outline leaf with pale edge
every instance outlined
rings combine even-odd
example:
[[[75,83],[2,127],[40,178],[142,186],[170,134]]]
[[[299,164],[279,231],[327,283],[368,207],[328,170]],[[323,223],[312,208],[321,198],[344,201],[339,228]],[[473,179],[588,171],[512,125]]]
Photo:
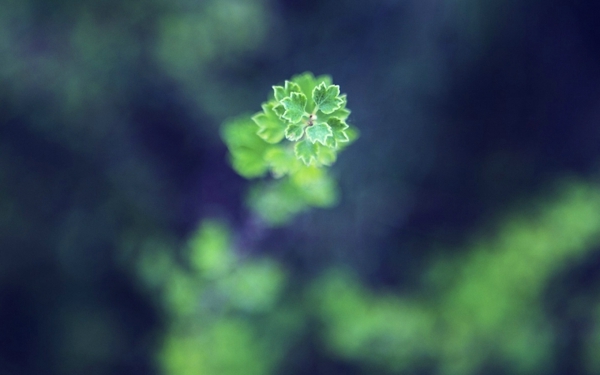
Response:
[[[291,141],[296,141],[303,137],[305,125],[301,123],[297,123],[295,124],[291,124],[286,128],[285,133],[286,138]]]
[[[351,112],[347,109],[342,107],[338,109],[329,114],[324,114],[323,112],[319,111],[318,111],[316,115],[320,122],[326,122],[331,118],[337,118],[343,121],[347,119]]]
[[[312,98],[312,92],[318,84],[327,80],[328,83],[331,83],[331,79],[327,79],[327,77],[320,77],[321,80],[317,80],[312,73],[306,71],[305,73],[292,77],[291,81],[297,84],[301,90],[301,92],[305,94],[307,98]],[[313,112],[315,105],[314,101],[308,99],[306,107],[306,111],[310,113]]]
[[[274,94],[275,99],[280,102],[281,101],[285,98],[291,95],[291,93],[295,92],[296,93],[301,93],[302,91],[299,85],[296,83],[289,81],[286,80],[284,86],[273,86]]]
[[[344,132],[347,136],[348,140],[345,142],[338,142],[336,148],[339,152],[343,150],[350,145],[359,138],[360,134],[357,128],[353,126],[349,125],[348,127]]]
[[[256,114],[251,119],[258,125],[259,129],[256,133],[267,142],[272,144],[280,142],[283,139],[286,126],[273,109],[273,105],[270,103],[266,103],[262,105],[263,111]]]
[[[332,129],[328,124],[324,123],[320,123],[306,128],[306,135],[308,139],[313,143],[319,142],[324,145],[326,145],[326,139],[332,135]]]
[[[285,112],[284,112],[282,117],[287,120],[293,123],[296,123],[301,120],[302,116],[305,114],[305,110],[307,99],[304,94],[294,92],[290,94],[290,96],[285,98],[281,100],[281,102],[285,108]]]
[[[357,140],[359,138],[360,134],[359,130],[355,127],[353,126],[349,126],[348,129],[345,130],[346,135],[347,133],[348,140],[348,144],[350,144]],[[345,147],[347,145],[346,143]]]
[[[305,73],[291,77],[291,81],[297,84],[303,93],[308,97],[310,97],[314,88],[320,82],[317,82],[313,74],[309,72],[305,72]]]
[[[309,141],[308,140],[304,140],[299,142],[295,144],[294,150],[296,157],[302,161],[307,166],[311,164],[317,157],[317,146]]]
[[[343,99],[339,97],[340,93],[339,85],[327,85],[323,82],[313,89],[312,94],[312,98],[319,110],[326,114],[330,113],[341,107],[343,103]]]
[[[276,115],[280,118],[282,118],[283,114],[285,111],[285,110],[284,106],[278,103],[276,104],[274,104],[272,108]]]
[[[327,120],[327,123],[330,127],[332,131],[333,139],[335,141],[334,145],[337,145],[338,142],[348,142],[349,139],[346,133],[348,126],[346,123],[337,118],[331,118]]]
[[[286,97],[286,95],[285,88],[282,86],[273,86],[274,94],[274,96],[277,101],[281,101],[282,99]]]

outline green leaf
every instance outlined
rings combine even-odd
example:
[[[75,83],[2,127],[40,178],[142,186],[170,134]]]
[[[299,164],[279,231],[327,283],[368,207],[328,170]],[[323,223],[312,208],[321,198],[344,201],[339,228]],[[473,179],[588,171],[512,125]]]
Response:
[[[351,111],[345,108],[346,104],[346,95],[344,94],[339,96],[340,99],[342,99],[342,103],[340,107],[334,111],[328,114],[326,114],[320,111],[317,112],[317,116],[321,121],[326,122],[331,118],[336,117],[343,121],[345,121],[349,116],[351,112]]]
[[[308,140],[304,140],[297,143],[294,148],[295,154],[297,158],[303,162],[307,166],[314,162],[317,158],[317,146],[309,141]]]
[[[297,83],[290,81],[286,80],[284,86],[273,86],[274,94],[276,101],[281,102],[284,98],[288,97],[293,93],[303,93],[300,87]]]
[[[303,137],[305,126],[305,125],[301,123],[297,123],[295,124],[291,124],[286,128],[285,133],[286,138],[291,141],[296,141]]]
[[[285,110],[284,106],[278,103],[277,104],[272,107],[272,108],[276,115],[280,118],[282,118],[283,114],[285,111]]]
[[[317,149],[317,161],[323,165],[329,166],[336,162],[337,157],[337,154],[335,150],[327,146],[326,146],[319,144],[315,144],[318,146]]]
[[[338,142],[337,145],[337,150],[340,151],[344,149],[350,145],[354,142],[359,138],[360,134],[357,128],[349,125],[347,129],[343,132],[347,135],[348,139],[346,142]]]
[[[308,97],[310,97],[314,88],[318,83],[315,78],[313,74],[309,72],[306,72],[292,77],[291,81],[297,84],[303,93]]]
[[[300,167],[300,163],[290,148],[289,152],[286,148],[275,146],[266,151],[264,157],[265,161],[269,164],[270,169],[272,173],[275,178],[280,178],[285,175],[292,173]]]
[[[254,121],[248,116],[241,117],[227,121],[223,126],[222,137],[228,147],[230,153],[229,158],[233,168],[237,173],[246,178],[258,177],[263,175],[268,171],[268,166],[263,156],[268,144],[257,135],[258,127]]]
[[[265,258],[264,259],[252,260],[245,262],[230,273],[217,281],[217,287],[223,294],[227,296],[229,303],[241,310],[257,312],[258,311],[265,312],[270,310],[273,305],[277,301],[285,281],[285,275],[282,270],[280,264],[271,259]]]
[[[191,239],[188,244],[190,251],[189,257],[191,265],[205,277],[214,278],[222,276],[228,272],[234,264],[235,258],[231,250],[231,246],[230,241],[231,235],[227,227],[223,224],[217,221],[211,220],[205,220]]]
[[[313,74],[309,72],[306,72],[299,75],[292,77],[292,82],[296,83],[307,98],[311,98],[312,92],[317,85],[326,79],[326,77],[320,77],[321,80],[316,79]],[[306,108],[306,111],[310,113],[314,110],[315,104],[312,100],[308,100]],[[329,81],[330,84],[330,78]]]
[[[355,141],[359,138],[360,134],[359,130],[355,127],[353,126],[349,126],[345,131],[348,137],[348,142],[349,144],[354,142]]]
[[[257,133],[262,139],[271,144],[280,142],[283,139],[286,126],[273,109],[273,103],[267,103],[263,104],[263,112],[256,113],[251,119],[258,125],[259,129]]]
[[[335,141],[335,137],[331,136],[333,137],[328,137],[326,140],[326,146],[335,150],[339,149],[337,147],[338,145],[336,139]]]
[[[291,176],[291,182],[296,186],[298,191],[307,203],[314,206],[325,207],[329,207],[335,204],[338,196],[335,181],[327,174],[325,169],[314,166],[311,166],[300,169],[298,172]]]
[[[285,112],[284,112],[282,117],[288,120],[293,123],[297,123],[305,114],[305,110],[307,99],[304,94],[294,92],[290,94],[290,96],[285,98],[281,100],[281,102],[285,108]]]
[[[275,100],[280,101],[287,96],[285,88],[282,86],[273,86]]]
[[[345,133],[349,126],[344,122],[337,118],[330,118],[327,122],[332,129],[333,137],[337,145],[338,142],[348,142],[349,140],[348,135]]]
[[[326,139],[332,135],[332,129],[328,124],[324,123],[320,123],[306,128],[306,134],[308,139],[313,143],[319,142],[324,145],[326,145]]]
[[[260,184],[252,188],[247,198],[247,204],[268,224],[272,226],[280,226],[288,222],[294,216],[298,213],[307,208],[306,203],[295,185],[291,183],[289,179],[279,180],[274,183],[264,184]]]
[[[340,90],[338,85],[327,85],[323,82],[314,88],[312,94],[312,98],[319,110],[326,114],[331,113],[342,106],[344,100],[340,96]]]

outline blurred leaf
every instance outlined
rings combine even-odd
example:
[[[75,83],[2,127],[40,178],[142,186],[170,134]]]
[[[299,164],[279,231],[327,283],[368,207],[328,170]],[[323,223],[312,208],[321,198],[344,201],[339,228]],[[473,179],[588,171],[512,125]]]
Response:
[[[239,267],[229,276],[219,281],[220,287],[229,298],[231,304],[237,308],[248,311],[257,312],[265,312],[272,309],[278,298],[281,290],[284,284],[285,276],[283,272],[277,264],[271,260],[263,259],[244,263]]]
[[[215,375],[236,375],[240,374],[255,375],[263,375],[269,373],[270,362],[264,347],[249,323],[240,319],[228,318],[230,319],[219,319],[212,324],[200,328],[188,327],[184,330],[173,332],[167,337],[161,355],[162,366],[167,375],[196,375],[200,374]]]
[[[320,164],[327,166],[329,166],[336,162],[337,154],[332,148],[319,144],[317,144],[317,159]],[[331,138],[333,137],[329,137],[329,139]]]
[[[175,316],[190,316],[196,313],[200,298],[201,286],[201,281],[186,272],[182,270],[174,269],[165,285],[165,292],[166,306],[171,313]]]
[[[258,125],[259,129],[257,133],[261,138],[267,142],[272,144],[280,142],[283,139],[286,128],[286,124],[280,119],[278,115],[273,109],[273,103],[266,103],[262,105],[263,111],[256,114],[251,119]]]
[[[248,178],[258,177],[263,175],[268,171],[268,166],[264,159],[264,154],[268,146],[264,140],[257,135],[258,127],[252,119],[246,116],[243,116],[226,122],[222,128],[222,137],[229,149],[232,167],[242,176]]]
[[[336,182],[322,169],[315,166],[309,166],[301,169],[291,177],[291,181],[296,188],[300,196],[310,205],[320,207],[330,207],[337,203],[338,195]]]
[[[275,178],[280,178],[286,175],[294,172],[299,169],[301,165],[291,149],[278,146],[274,146],[268,150],[265,154],[265,159],[269,165],[270,170]]]
[[[271,226],[278,226],[286,224],[293,216],[307,208],[306,203],[303,198],[289,181],[277,181],[279,182],[268,184],[262,184],[255,186],[251,189],[247,199],[248,205],[264,220]]]
[[[204,220],[202,224],[195,234],[190,240],[188,244],[190,251],[190,262],[193,268],[199,272],[201,276],[208,278],[214,278],[221,277],[229,271],[235,262],[235,259],[232,253],[230,240],[231,234],[226,226],[216,221],[208,220]]]

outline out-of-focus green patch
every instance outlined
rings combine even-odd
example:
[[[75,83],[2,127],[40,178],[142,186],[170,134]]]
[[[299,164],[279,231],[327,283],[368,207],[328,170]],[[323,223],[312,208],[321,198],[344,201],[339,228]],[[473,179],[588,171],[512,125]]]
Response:
[[[310,205],[318,207],[330,207],[336,204],[338,199],[337,185],[334,179],[322,169],[311,166],[312,167],[303,168],[291,177],[291,181],[297,189],[300,196]]]
[[[150,238],[146,242],[142,244],[142,250],[137,263],[137,270],[138,276],[147,288],[155,289],[164,286],[165,282],[170,278],[175,266],[174,262],[170,253],[171,247],[167,244],[154,238]]]
[[[435,285],[439,292],[439,310],[446,326],[445,335],[441,340],[442,366],[450,373],[474,372],[488,357],[500,358],[514,371],[525,373],[551,364],[551,351],[554,334],[542,311],[540,298],[549,279],[553,274],[581,257],[599,242],[600,226],[600,189],[595,186],[574,183],[563,187],[556,199],[539,202],[535,213],[510,216],[491,238],[476,240],[468,252],[452,261],[453,267],[442,266],[446,273],[444,284]],[[480,355],[474,355],[474,348],[480,351]]]
[[[207,221],[202,223],[199,229],[194,236],[189,240],[190,258],[190,265],[204,278],[211,279],[224,276],[234,266],[235,258],[231,250],[231,242],[229,230],[221,223],[214,221]]]
[[[324,338],[330,350],[347,359],[360,361],[367,364],[387,368],[393,371],[403,371],[414,365],[427,360],[434,344],[431,340],[434,336],[435,315],[428,307],[411,300],[401,298],[392,294],[376,296],[361,286],[359,282],[347,273],[337,271],[329,274],[315,283],[309,294],[311,306],[324,323]]]
[[[263,1],[259,0],[244,1],[240,0],[213,0],[200,3],[194,6],[177,9],[165,14],[160,21],[158,33],[158,40],[155,53],[159,60],[170,73],[183,80],[188,80],[193,73],[198,73],[205,69],[207,64],[218,58],[230,60],[242,53],[253,50],[260,46],[266,34],[269,23],[267,9]]]
[[[211,0],[194,3],[186,2],[184,6],[171,4],[169,12],[165,12],[159,20],[154,57],[166,72],[176,80],[193,104],[189,110],[201,109],[203,115],[207,114],[219,122],[233,113],[238,113],[251,93],[239,85],[229,85],[217,78],[212,70],[214,65],[225,65],[234,66],[245,62],[244,56],[249,53],[258,49],[264,42],[271,24],[270,6],[263,0]],[[206,136],[213,136],[212,131]]]
[[[263,260],[250,261],[235,270],[229,275],[218,282],[219,288],[227,297],[233,307],[246,311],[269,311],[275,304],[279,296],[285,280],[285,276],[279,265],[272,260],[262,259]]]
[[[423,294],[409,297],[390,294],[374,295],[366,291],[353,279],[344,273],[332,273],[315,283],[311,296],[317,313],[324,325],[324,338],[330,349],[339,356],[396,371],[423,368],[424,362],[435,363],[440,374],[475,374],[490,362],[513,373],[526,374],[545,371],[552,366],[552,356],[555,334],[543,311],[541,298],[550,278],[557,272],[580,258],[600,243],[600,188],[583,183],[565,184],[554,198],[538,202],[534,212],[517,214],[507,217],[494,233],[473,241],[467,250],[454,258],[434,261],[426,277]],[[592,358],[598,347],[591,338],[588,357]],[[595,368],[597,361],[589,359],[590,367]]]
[[[166,375],[205,374],[269,374],[286,353],[303,317],[280,303],[282,292],[286,284],[286,274],[280,265],[272,260],[263,258],[252,258],[244,259],[236,253],[230,230],[224,223],[213,220],[205,220],[188,242],[179,263],[174,261],[166,249],[155,246],[144,246],[139,268],[140,276],[152,289],[160,294],[160,301],[169,317],[166,338],[160,350],[160,364]]]
[[[164,290],[164,303],[170,313],[174,316],[178,316],[185,317],[197,315],[198,309],[200,302],[201,292],[203,289],[203,284],[195,275],[191,275],[184,270],[178,268],[173,270],[166,282]]]
[[[247,199],[248,206],[260,217],[271,226],[280,226],[285,224],[291,220],[296,214],[306,209],[306,205],[293,185],[288,181],[279,181],[268,184],[264,183],[255,185],[250,190]]]
[[[237,173],[246,178],[260,177],[266,174],[269,166],[264,156],[265,152],[269,149],[269,144],[267,143],[257,135],[258,126],[248,117],[243,116],[229,121],[222,127],[222,137],[230,151],[229,157],[233,168]]]
[[[166,340],[160,352],[161,365],[167,375],[200,374],[272,374],[302,331],[308,314],[320,322],[319,334],[329,355],[363,365],[365,372],[379,371],[397,373],[429,371],[439,374],[478,374],[490,365],[515,374],[542,373],[552,368],[557,335],[542,308],[542,298],[553,275],[576,261],[600,243],[600,188],[582,183],[571,183],[563,186],[554,197],[532,203],[533,210],[509,214],[495,230],[477,237],[458,255],[435,259],[423,277],[421,289],[408,296],[389,291],[373,292],[362,285],[349,271],[331,270],[313,282],[305,293],[282,296],[288,278],[283,268],[273,260],[262,258],[245,259],[237,255],[228,226],[215,221],[205,221],[189,242],[183,266],[154,254],[146,260],[147,273],[160,276],[144,278],[151,281],[163,280],[162,299],[170,318]],[[594,323],[584,341],[586,364],[591,373],[598,372],[599,324]],[[306,170],[300,182],[310,183],[314,177]]]
[[[308,167],[301,165],[290,179],[259,184],[252,187],[248,195],[247,204],[262,219],[271,226],[280,226],[289,222],[295,215],[311,207],[330,207],[336,204],[338,199],[338,192],[336,183],[327,173],[316,167]]]
[[[270,356],[261,340],[249,322],[238,318],[231,317],[219,319],[208,324],[197,323],[202,325],[181,327],[171,331],[166,339],[161,355],[164,370],[166,374],[179,375],[236,375],[240,374],[253,375],[269,374]]]

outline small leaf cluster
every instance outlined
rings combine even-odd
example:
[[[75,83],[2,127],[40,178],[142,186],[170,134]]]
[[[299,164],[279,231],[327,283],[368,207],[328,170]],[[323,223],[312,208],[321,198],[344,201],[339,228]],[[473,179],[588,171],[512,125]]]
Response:
[[[346,107],[347,102],[346,95],[340,94],[340,87],[333,84],[329,76],[316,77],[311,73],[303,73],[285,81],[283,85],[273,86],[273,91],[268,100],[262,104],[262,111],[250,116],[243,116],[226,122],[223,127],[222,136],[230,151],[230,161],[234,169],[242,176],[249,179],[270,175],[277,180],[260,184],[252,190],[249,198],[251,207],[273,224],[282,224],[295,214],[308,206],[330,207],[336,200],[336,184],[323,167],[332,165],[337,159],[337,154],[358,137],[358,131],[346,122],[350,112]]]
[[[257,135],[269,144],[280,144],[283,139],[292,143],[295,157],[305,165],[328,166],[335,162],[338,152],[352,139],[356,137],[356,131],[345,122],[351,112],[346,107],[347,100],[345,95],[341,95],[339,86],[332,84],[330,76],[315,77],[310,73],[304,73],[287,81],[281,86],[273,86],[273,94],[269,101],[263,103],[261,112],[254,115],[252,119],[258,127]]]

